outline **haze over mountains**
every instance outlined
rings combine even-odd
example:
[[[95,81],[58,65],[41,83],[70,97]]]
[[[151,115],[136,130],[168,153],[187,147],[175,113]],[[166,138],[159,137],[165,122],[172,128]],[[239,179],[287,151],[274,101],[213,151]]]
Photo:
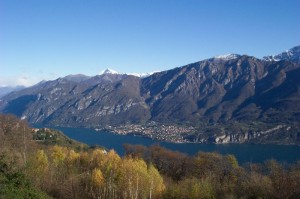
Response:
[[[21,90],[25,88],[25,86],[0,86],[0,98],[5,95],[14,91]]]
[[[229,54],[208,59],[163,72],[158,72],[143,78],[131,75],[121,74],[107,70],[103,74],[90,77],[83,75],[71,75],[52,81],[43,82],[22,90],[13,92],[1,98],[0,105],[0,113],[12,113],[27,120],[33,124],[80,127],[97,127],[105,125],[118,125],[130,123],[142,123],[152,121],[158,121],[164,123],[182,123],[196,126],[206,124],[245,123],[261,122],[268,124],[294,126],[298,127],[300,119],[300,46],[296,46],[290,50],[274,56],[267,56],[261,59],[246,55]]]

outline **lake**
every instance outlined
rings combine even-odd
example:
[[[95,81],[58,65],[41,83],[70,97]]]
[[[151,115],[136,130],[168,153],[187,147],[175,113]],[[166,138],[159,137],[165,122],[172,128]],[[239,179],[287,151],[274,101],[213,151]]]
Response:
[[[300,160],[300,146],[284,145],[273,145],[251,144],[224,144],[220,145],[212,144],[184,143],[180,144],[163,142],[153,140],[137,136],[127,135],[118,135],[111,133],[103,131],[96,131],[92,129],[80,128],[55,128],[61,130],[64,134],[73,139],[90,145],[97,145],[106,147],[108,149],[114,149],[120,156],[124,155],[123,144],[139,144],[149,146],[154,144],[158,144],[164,147],[175,151],[179,151],[191,155],[195,155],[198,151],[209,152],[218,152],[222,154],[232,154],[236,157],[240,164],[247,162],[259,163],[263,162],[268,159],[276,159],[277,161],[291,163],[295,162]]]

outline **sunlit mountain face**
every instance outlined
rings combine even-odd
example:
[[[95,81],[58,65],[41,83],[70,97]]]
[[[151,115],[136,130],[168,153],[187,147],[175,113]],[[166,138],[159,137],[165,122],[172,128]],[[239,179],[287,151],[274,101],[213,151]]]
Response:
[[[297,123],[300,119],[300,74],[299,53],[299,46],[291,49],[291,50],[269,58],[259,59],[251,56],[233,54],[211,58],[170,70],[156,73],[144,78],[126,74],[120,74],[111,70],[106,70],[102,74],[91,77],[80,75],[72,75],[52,81],[47,81],[25,89],[11,93],[3,97],[0,103],[0,109],[2,113],[12,113],[24,118],[33,124],[64,126],[97,127],[103,125],[118,125],[130,123],[141,123],[149,121],[156,121],[164,123],[184,123],[195,126],[202,124],[221,124],[234,122],[243,123],[258,122],[287,125]]]

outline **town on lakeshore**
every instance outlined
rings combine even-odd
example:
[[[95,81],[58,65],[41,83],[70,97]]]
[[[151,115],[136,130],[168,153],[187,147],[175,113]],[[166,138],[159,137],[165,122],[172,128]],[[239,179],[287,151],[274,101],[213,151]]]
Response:
[[[123,135],[136,135],[153,139],[163,141],[175,143],[185,143],[190,142],[190,141],[186,139],[187,135],[191,134],[195,132],[195,128],[191,126],[182,126],[174,124],[166,125],[168,124],[159,124],[155,122],[151,122],[149,123],[144,125],[140,124],[127,124],[119,126],[105,126],[104,128],[100,129],[95,129],[96,131],[100,131],[105,130],[116,134]]]

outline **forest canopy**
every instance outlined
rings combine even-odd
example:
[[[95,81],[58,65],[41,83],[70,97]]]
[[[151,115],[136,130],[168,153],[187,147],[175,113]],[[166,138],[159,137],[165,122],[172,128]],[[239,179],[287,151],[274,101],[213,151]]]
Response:
[[[30,128],[26,122],[11,115],[0,115],[0,198],[123,198],[300,198],[300,162],[288,165],[280,163],[274,160],[269,160],[262,164],[247,163],[241,166],[233,155],[223,155],[216,153],[208,153],[200,152],[194,156],[189,156],[185,154],[169,150],[157,145],[147,147],[140,145],[125,145],[126,156],[121,157],[113,150],[108,151],[99,147],[90,147],[74,141],[55,131]]]

